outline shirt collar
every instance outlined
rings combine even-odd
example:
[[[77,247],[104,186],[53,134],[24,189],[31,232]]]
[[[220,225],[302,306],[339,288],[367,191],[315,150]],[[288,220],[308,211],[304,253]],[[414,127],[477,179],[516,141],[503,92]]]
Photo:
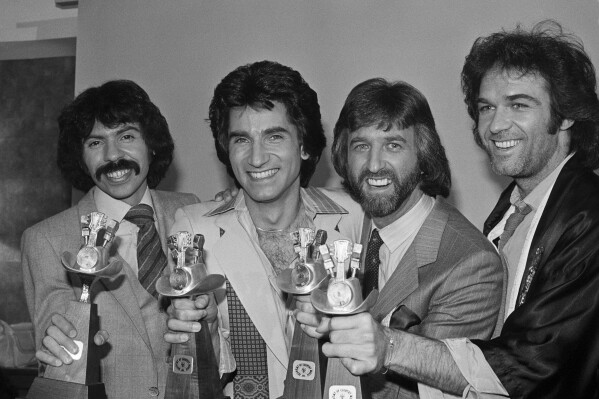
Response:
[[[390,252],[394,252],[402,243],[420,229],[422,225],[434,206],[435,200],[433,197],[423,194],[419,201],[406,213],[392,223],[379,230],[380,236]]]
[[[540,205],[546,193],[553,185],[557,179],[562,169],[567,162],[575,153],[572,153],[567,156],[555,169],[532,190],[525,198],[521,198],[521,194],[519,189],[516,184],[510,196],[510,203],[517,207],[523,206],[522,202],[527,204],[536,212]]]
[[[96,186],[93,189],[93,196],[98,212],[104,213],[109,219],[113,219],[118,221],[122,221],[128,211],[132,207],[123,201],[114,198],[104,192]],[[149,205],[154,209],[152,200],[149,188],[146,189],[140,203]]]
[[[307,212],[317,214],[346,214],[349,212],[315,187],[300,188],[300,195]],[[244,191],[240,189],[239,193],[236,197],[207,213],[203,216],[213,216],[235,210],[242,211],[247,209],[245,202],[245,196]]]

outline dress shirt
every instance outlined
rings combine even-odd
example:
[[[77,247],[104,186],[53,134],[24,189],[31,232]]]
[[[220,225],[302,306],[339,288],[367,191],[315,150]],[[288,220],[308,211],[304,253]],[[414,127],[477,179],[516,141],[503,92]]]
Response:
[[[532,239],[550,193],[563,167],[574,154],[570,154],[556,168],[523,199],[532,209],[515,231],[503,248],[503,254],[507,262],[508,274],[508,281],[505,318],[507,318],[514,308]],[[443,340],[460,371],[468,383],[461,397],[470,399],[477,398],[509,398],[508,393],[478,347],[465,338]],[[520,193],[516,185],[509,200],[512,204],[500,222],[489,232],[488,239],[493,240],[502,234],[508,217],[516,210],[514,204],[520,197]],[[421,399],[454,398],[456,397],[419,384]]]
[[[379,253],[380,264],[379,269],[379,290],[382,289],[395,270],[419,231],[422,225],[435,205],[435,199],[425,194],[424,193],[417,203],[407,212],[392,223],[378,230],[383,241]]]
[[[104,213],[108,219],[118,220],[120,224],[112,244],[113,248],[116,248],[118,253],[137,276],[138,271],[137,252],[137,235],[140,229],[135,224],[123,219],[132,206],[120,200],[113,198],[96,187],[92,188],[94,201],[99,212]],[[149,188],[147,187],[140,203],[149,205],[154,208]]]

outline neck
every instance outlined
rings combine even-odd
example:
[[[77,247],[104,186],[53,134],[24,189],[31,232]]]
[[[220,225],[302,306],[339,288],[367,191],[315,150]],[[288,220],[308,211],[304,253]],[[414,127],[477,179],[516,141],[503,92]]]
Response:
[[[265,231],[273,231],[286,229],[293,223],[299,213],[301,202],[301,197],[298,189],[295,195],[291,195],[273,202],[254,202],[246,196],[246,205],[255,227],[260,230]]]
[[[532,176],[513,178],[520,192],[521,198],[523,199],[527,196],[546,178],[564,161],[569,154],[566,152],[556,152],[547,162],[541,171]]]
[[[411,193],[397,209],[392,213],[386,216],[375,218],[374,216],[372,219],[375,226],[380,229],[385,227],[391,224],[397,220],[404,215],[416,205],[420,199],[424,194],[418,187],[411,192]]]

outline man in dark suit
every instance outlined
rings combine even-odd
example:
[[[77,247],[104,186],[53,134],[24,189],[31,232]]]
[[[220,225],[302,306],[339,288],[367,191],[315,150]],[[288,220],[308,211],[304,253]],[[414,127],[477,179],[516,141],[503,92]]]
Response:
[[[321,319],[307,302],[299,305],[298,321],[308,325],[304,329],[314,337],[329,331],[334,348],[349,339],[354,357],[377,345],[382,335],[372,335],[389,327],[435,338],[464,337],[489,339],[495,328],[502,300],[504,272],[500,258],[490,242],[458,211],[443,198],[449,194],[450,174],[448,163],[426,98],[415,88],[404,82],[389,83],[383,79],[369,79],[351,90],[334,129],[333,163],[347,190],[362,207],[367,217],[362,232],[365,254],[363,286],[365,296],[374,288],[380,288],[379,300],[369,313],[332,319],[330,331],[325,324],[314,330]],[[373,398],[416,397],[419,389],[414,382],[394,374],[371,373],[365,381]],[[335,352],[325,351],[330,357]]]
[[[173,222],[176,209],[199,201],[195,195],[153,190],[164,176],[171,162],[174,146],[166,120],[141,87],[130,81],[110,81],[98,87],[87,89],[62,111],[59,121],[58,167],[74,187],[87,192],[77,205],[26,230],[22,240],[22,264],[27,302],[35,328],[37,357],[41,362],[56,367],[73,362],[64,348],[75,355],[79,350],[73,339],[78,333],[65,315],[68,303],[79,298],[83,286],[77,277],[66,273],[61,264],[61,255],[66,251],[76,255],[82,244],[80,220],[82,216],[98,211],[121,223],[112,245],[111,260],[120,259],[124,265],[117,276],[93,286],[93,298],[98,307],[101,331],[94,337],[95,344],[102,345],[101,373],[107,396],[117,398],[145,398],[149,396],[164,397],[169,344],[162,339],[166,329],[166,315],[160,307],[153,285],[166,266],[166,237]]]
[[[335,331],[334,344],[322,347],[326,354],[344,358],[349,369],[356,374],[388,370],[438,388],[445,393],[428,391],[430,398],[451,394],[467,397],[552,398],[599,398],[599,336],[596,331],[599,320],[599,177],[592,171],[599,166],[599,100],[597,96],[595,70],[579,39],[563,32],[560,25],[552,21],[544,21],[528,32],[519,28],[511,32],[502,31],[477,40],[467,58],[462,73],[462,85],[469,113],[475,122],[474,139],[488,153],[494,172],[514,178],[485,224],[485,230],[507,259],[509,280],[506,301],[506,320],[500,335],[491,341],[460,339],[437,341],[395,330],[381,328],[374,330],[380,342],[368,353],[350,355],[357,350],[342,334],[342,320],[331,322],[331,328]]]

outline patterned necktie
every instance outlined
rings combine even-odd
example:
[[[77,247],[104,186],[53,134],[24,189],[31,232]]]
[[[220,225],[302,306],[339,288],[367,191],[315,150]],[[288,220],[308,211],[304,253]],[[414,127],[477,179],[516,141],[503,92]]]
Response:
[[[237,364],[236,374],[233,379],[234,387],[234,399],[243,399],[250,398],[269,399],[268,371],[266,345],[228,280],[226,280],[226,292],[229,316],[231,348]]]
[[[504,247],[520,223],[523,221],[527,214],[531,212],[532,208],[527,204],[521,201],[520,201],[515,204],[515,210],[508,218],[505,225],[504,230],[500,237],[498,249],[502,251]]]
[[[163,270],[167,265],[167,259],[162,249],[159,235],[154,223],[154,213],[151,206],[144,204],[138,204],[129,210],[124,219],[138,226],[139,230],[137,240],[138,278],[142,286],[154,297],[158,297],[155,287],[155,282],[160,276]]]
[[[362,291],[364,300],[373,289],[378,289],[379,269],[380,260],[379,255],[379,250],[383,242],[379,234],[377,229],[374,229],[371,234],[367,249],[365,260],[365,267]]]

